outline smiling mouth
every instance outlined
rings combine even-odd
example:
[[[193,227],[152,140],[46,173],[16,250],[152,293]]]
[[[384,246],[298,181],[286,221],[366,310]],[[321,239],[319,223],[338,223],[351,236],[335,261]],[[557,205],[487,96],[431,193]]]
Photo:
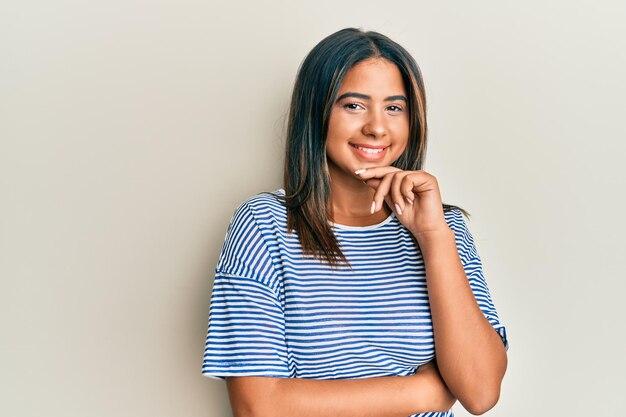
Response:
[[[359,146],[354,144],[350,143],[350,146],[360,150],[369,154],[375,155],[384,151],[388,146],[387,146],[380,148],[371,148]]]

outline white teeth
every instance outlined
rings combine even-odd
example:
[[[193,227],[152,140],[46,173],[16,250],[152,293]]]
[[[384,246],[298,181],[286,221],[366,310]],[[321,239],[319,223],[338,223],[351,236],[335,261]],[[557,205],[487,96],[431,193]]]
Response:
[[[354,147],[358,149],[366,152],[372,154],[376,154],[382,152],[384,149],[385,148],[379,149],[366,148],[355,145],[353,145]]]

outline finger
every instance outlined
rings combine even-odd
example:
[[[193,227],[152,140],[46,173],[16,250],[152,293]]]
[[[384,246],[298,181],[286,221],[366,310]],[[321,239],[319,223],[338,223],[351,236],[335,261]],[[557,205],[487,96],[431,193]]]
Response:
[[[414,186],[413,179],[413,175],[407,175],[403,177],[400,187],[401,192],[409,204],[413,204],[415,199],[415,195],[413,191]]]
[[[405,202],[404,197],[401,191],[401,185],[404,178],[409,175],[409,172],[405,171],[395,174],[391,186],[391,195],[393,202],[393,204],[398,206],[397,210],[402,214],[405,209]]]
[[[401,169],[395,167],[389,166],[381,166],[377,167],[373,167],[365,169],[365,168],[355,171],[355,175],[361,179],[366,180],[372,178],[383,178],[387,174],[391,172],[402,171]]]
[[[377,178],[374,178],[364,181],[363,182],[375,190],[377,189],[381,181],[381,180]]]
[[[400,212],[399,214],[397,208],[395,205],[392,199],[391,194],[389,194],[384,197],[384,201],[386,202],[387,206],[391,208],[393,212],[397,214],[398,215],[400,215]]]
[[[384,198],[389,192],[394,173],[395,172],[390,172],[385,175],[378,187],[374,195],[373,206],[373,210],[372,214],[383,208],[382,205]]]
[[[433,185],[436,184],[436,178],[430,174],[423,171],[415,171],[411,173],[412,189],[414,193],[418,193],[432,189]]]

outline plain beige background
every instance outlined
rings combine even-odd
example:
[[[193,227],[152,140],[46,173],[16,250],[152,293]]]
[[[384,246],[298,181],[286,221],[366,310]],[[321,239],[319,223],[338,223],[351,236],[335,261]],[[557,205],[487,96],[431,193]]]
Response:
[[[222,2],[110,0],[98,1],[4,1],[0,7],[0,326],[0,415],[10,417],[231,416],[225,383],[200,376],[214,268],[230,217],[243,198],[281,186],[285,117],[294,76],[303,57],[321,38],[348,25],[380,31],[405,46],[421,65],[428,94],[430,139],[425,169],[439,179],[444,201],[466,208],[494,301],[510,337],[509,366],[499,403],[486,415],[511,417],[535,415],[623,415],[621,396],[625,380],[624,291],[625,180],[626,6],[622,1],[334,2]],[[457,404],[456,415],[469,415]]]

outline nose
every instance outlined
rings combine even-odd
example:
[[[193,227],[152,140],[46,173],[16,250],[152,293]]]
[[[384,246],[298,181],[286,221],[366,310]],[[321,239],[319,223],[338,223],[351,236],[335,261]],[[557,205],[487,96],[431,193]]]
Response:
[[[381,138],[385,136],[387,129],[385,125],[384,117],[378,112],[371,112],[369,116],[365,122],[363,126],[362,131],[364,135],[373,137],[377,138]]]

